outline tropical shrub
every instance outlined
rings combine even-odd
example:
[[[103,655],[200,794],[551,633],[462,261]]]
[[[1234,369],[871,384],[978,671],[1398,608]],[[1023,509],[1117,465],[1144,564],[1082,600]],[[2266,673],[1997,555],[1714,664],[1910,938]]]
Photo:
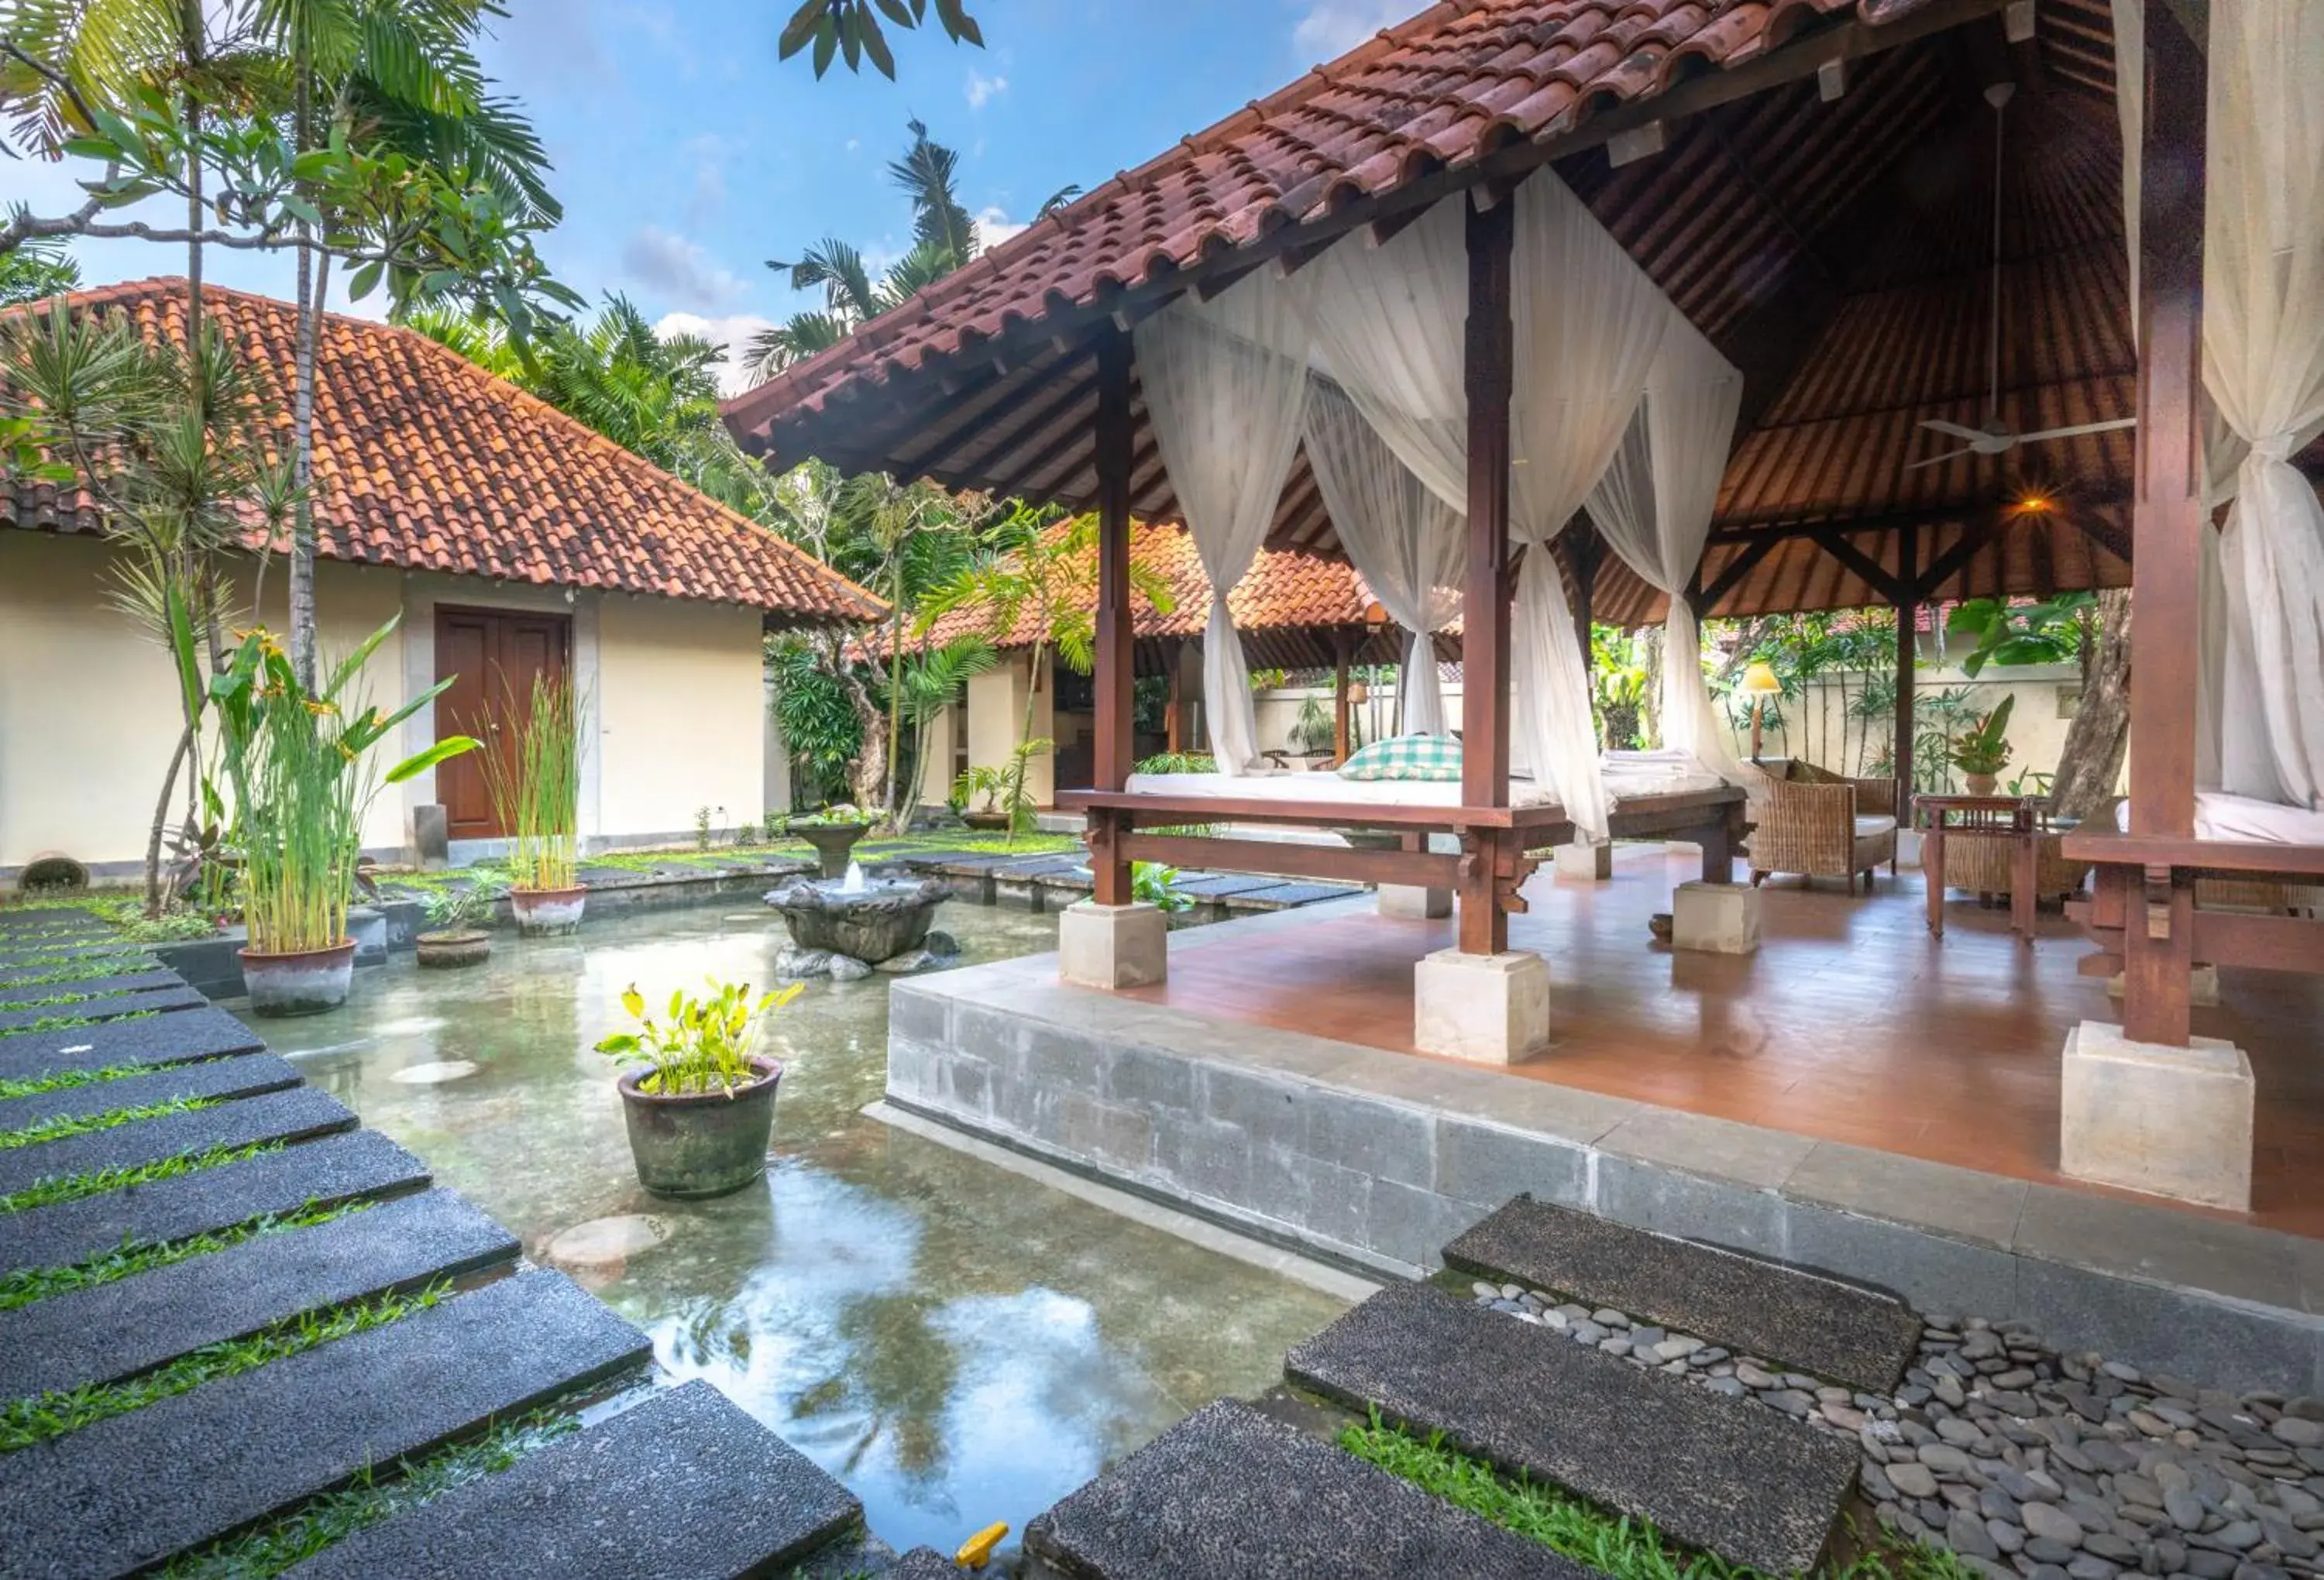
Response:
[[[595,1050],[622,1065],[644,1063],[653,1068],[639,1083],[639,1089],[653,1094],[696,1095],[731,1091],[760,1079],[750,1061],[753,1041],[763,1022],[796,997],[805,984],[798,983],[751,998],[750,986],[707,980],[711,992],[702,997],[674,989],[662,1023],[647,1015],[644,997],[633,984],[621,996],[623,1007],[638,1024],[637,1031],[612,1034],[595,1044]]]

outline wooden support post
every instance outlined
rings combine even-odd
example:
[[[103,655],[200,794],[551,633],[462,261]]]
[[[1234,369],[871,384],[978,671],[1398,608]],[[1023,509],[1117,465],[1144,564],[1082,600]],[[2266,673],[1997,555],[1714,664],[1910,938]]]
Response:
[[[1468,558],[1464,589],[1462,803],[1473,808],[1508,805],[1510,604],[1508,525],[1513,371],[1512,269],[1515,198],[1506,198],[1487,209],[1466,205],[1469,301],[1464,345],[1464,379],[1468,421]],[[1508,928],[1500,888],[1505,867],[1502,831],[1471,830],[1464,833],[1459,897],[1458,947],[1467,954],[1498,954],[1507,950]]]
[[[1895,814],[1900,831],[1911,829],[1914,776],[1916,661],[1916,634],[1923,590],[1918,579],[1918,528],[1909,523],[1902,530],[1899,541],[1899,576],[1910,596],[1897,605],[1895,641],[1895,712],[1893,759],[1896,787]]]
[[[1183,670],[1184,638],[1176,638],[1167,650],[1167,699],[1165,711],[1166,750],[1172,754],[1181,754],[1187,750],[1185,723]]]
[[[1584,675],[1590,675],[1594,662],[1591,632],[1594,583],[1605,553],[1605,545],[1586,513],[1579,513],[1562,533],[1569,545],[1573,573],[1572,607]]]
[[[1335,663],[1333,707],[1333,715],[1334,738],[1333,753],[1335,764],[1344,763],[1350,755],[1351,737],[1350,658],[1348,638],[1343,634],[1336,634],[1333,638]]]
[[[1130,574],[1130,512],[1133,428],[1130,406],[1132,342],[1129,332],[1111,327],[1101,330],[1098,352],[1098,392],[1093,437],[1098,506],[1098,571],[1095,628],[1093,777],[1097,790],[1121,791],[1133,767],[1133,638]],[[1111,818],[1092,823],[1094,897],[1100,905],[1127,905],[1132,898],[1130,865],[1114,839]]]
[[[2205,530],[2200,349],[2207,82],[2205,60],[2167,0],[2149,0],[2145,6],[2146,70],[2140,217],[2140,288],[2130,719],[2130,832],[2145,837],[2190,838],[2193,829],[2198,638],[2200,533]],[[2126,930],[2125,1034],[2135,1042],[2185,1046],[2190,1037],[2191,886],[2148,873]]]

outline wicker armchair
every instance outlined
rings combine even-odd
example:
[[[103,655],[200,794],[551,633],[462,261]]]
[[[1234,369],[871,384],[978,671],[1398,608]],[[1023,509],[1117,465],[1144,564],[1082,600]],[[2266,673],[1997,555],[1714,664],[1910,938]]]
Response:
[[[1859,874],[1869,892],[1874,868],[1886,861],[1895,873],[1897,851],[1895,779],[1851,778],[1803,762],[1790,761],[1747,767],[1747,786],[1755,826],[1747,844],[1755,886],[1772,873],[1794,873],[1808,877],[1844,878],[1853,894]]]

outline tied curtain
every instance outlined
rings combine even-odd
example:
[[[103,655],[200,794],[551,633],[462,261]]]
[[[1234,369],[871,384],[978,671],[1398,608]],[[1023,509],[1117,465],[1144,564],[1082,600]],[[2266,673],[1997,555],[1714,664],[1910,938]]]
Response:
[[[1440,735],[1448,731],[1433,636],[1460,611],[1458,589],[1466,568],[1466,539],[1462,516],[1399,460],[1340,385],[1318,377],[1311,384],[1303,434],[1306,454],[1322,498],[1349,557],[1388,616],[1409,634],[1399,691],[1405,732]]]
[[[1258,760],[1255,712],[1247,665],[1229,608],[1229,594],[1251,566],[1268,532],[1299,443],[1308,385],[1304,326],[1286,301],[1284,285],[1263,269],[1205,305],[1185,298],[1139,324],[1134,331],[1134,354],[1157,444],[1213,592],[1204,647],[1204,701],[1219,773],[1233,776],[1250,771]]]
[[[1698,622],[1683,592],[1703,553],[1742,396],[1740,375],[1698,331],[1674,315],[1650,373],[1644,400],[1585,507],[1600,533],[1624,564],[1670,598],[1659,712],[1662,740],[1730,782],[1739,782],[1741,768],[1726,730],[1715,712],[1702,672]]]
[[[2204,381],[2242,457],[2235,476],[2233,504],[2218,545],[2227,629],[2218,699],[2220,778],[2227,792],[2313,809],[2324,801],[2324,505],[2290,458],[2324,429],[2324,7],[2308,0],[2217,0],[2210,5],[2204,312]]]

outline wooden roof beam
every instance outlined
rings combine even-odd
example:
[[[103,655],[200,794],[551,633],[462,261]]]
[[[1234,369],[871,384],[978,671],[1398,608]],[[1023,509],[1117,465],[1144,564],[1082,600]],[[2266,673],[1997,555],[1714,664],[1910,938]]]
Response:
[[[1838,529],[1826,529],[1808,535],[1824,552],[1857,575],[1891,604],[1901,605],[1914,598],[1914,589],[1854,546]]]
[[[1746,543],[1739,553],[1733,557],[1712,582],[1702,587],[1693,602],[1699,613],[1708,614],[1785,538],[1770,533]]]

